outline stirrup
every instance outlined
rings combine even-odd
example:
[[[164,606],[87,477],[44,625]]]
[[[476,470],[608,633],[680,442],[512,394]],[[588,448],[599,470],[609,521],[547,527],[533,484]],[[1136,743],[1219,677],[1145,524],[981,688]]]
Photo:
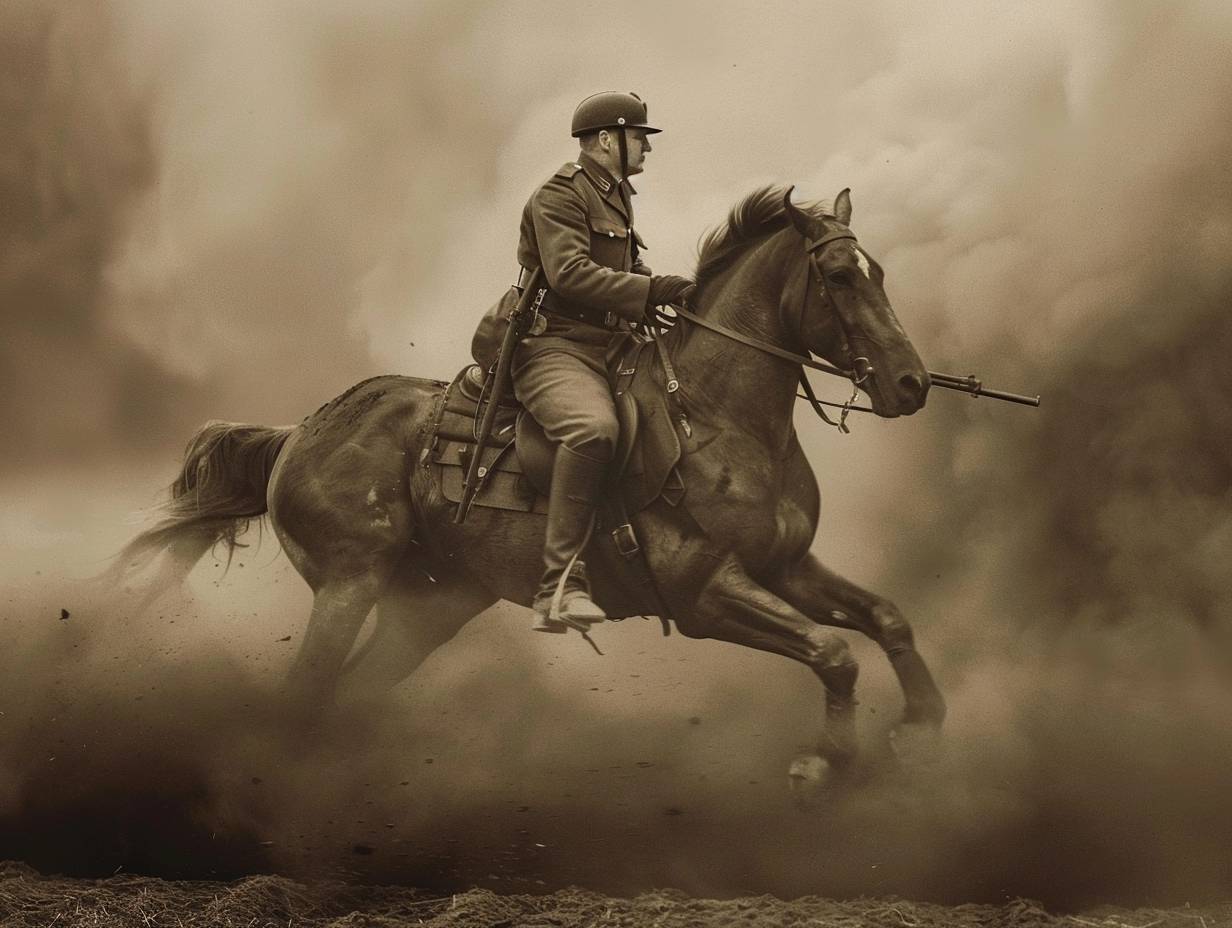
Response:
[[[553,618],[546,612],[534,608],[535,620],[531,630],[541,632],[555,634],[563,634],[568,631],[569,625],[559,619]]]
[[[586,634],[593,625],[607,621],[607,616],[599,606],[595,604],[588,593],[583,590],[562,591],[558,588],[550,600],[539,599],[532,608],[535,614],[535,622],[532,626],[532,630],[556,634],[564,633],[571,628]],[[578,599],[583,600],[591,609],[576,615],[568,610],[567,606]]]

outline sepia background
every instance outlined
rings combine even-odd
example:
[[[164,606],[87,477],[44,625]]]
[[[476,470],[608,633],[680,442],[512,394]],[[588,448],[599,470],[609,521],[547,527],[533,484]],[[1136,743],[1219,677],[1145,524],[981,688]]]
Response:
[[[709,3],[5,1],[0,17],[0,855],[85,874],[133,868],[192,876],[254,869],[525,889],[574,881],[622,892],[661,885],[708,893],[900,894],[954,900],[1029,895],[1054,903],[1224,898],[1232,891],[1232,582],[1232,411],[1228,408],[1232,278],[1232,8],[1226,3]],[[466,361],[473,322],[512,279],[520,208],[533,188],[575,151],[567,126],[577,100],[602,88],[638,91],[659,127],[636,200],[647,260],[659,273],[689,273],[699,237],[756,185],[794,182],[805,199],[853,188],[853,226],[886,269],[888,295],[928,366],[1045,398],[1039,411],[934,391],[924,412],[905,420],[857,419],[843,437],[802,411],[797,425],[823,490],[823,520],[814,548],[833,568],[898,602],[952,705],[943,755],[912,779],[890,775],[808,812],[788,800],[786,765],[815,738],[822,695],[804,668],[718,643],[685,641],[638,620],[601,630],[602,659],[578,641],[530,635],[528,614],[508,606],[486,612],[390,698],[302,745],[282,733],[270,697],[305,627],[309,594],[267,532],[226,569],[210,557],[151,613],[135,617],[84,592],[175,475],[184,442],[205,419],[292,424],[363,377],[392,372],[447,379]],[[853,641],[862,664],[860,724],[872,751],[901,707],[894,680],[876,649]]]

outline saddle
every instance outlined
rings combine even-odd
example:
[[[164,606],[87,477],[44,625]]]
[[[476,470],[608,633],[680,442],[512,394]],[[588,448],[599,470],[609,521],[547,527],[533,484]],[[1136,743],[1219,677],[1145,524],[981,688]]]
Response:
[[[608,481],[609,490],[600,509],[596,537],[610,536],[622,558],[633,558],[640,550],[629,518],[659,498],[675,507],[686,490],[677,466],[682,456],[679,419],[673,420],[664,386],[663,365],[651,339],[631,334],[622,351],[615,352],[608,370],[621,431]],[[555,447],[532,416],[509,393],[502,404],[481,462],[479,487],[473,506],[546,514]],[[438,398],[426,460],[444,498],[455,503],[461,499],[464,477],[476,445],[477,417],[483,390],[483,373],[476,364],[463,368]]]

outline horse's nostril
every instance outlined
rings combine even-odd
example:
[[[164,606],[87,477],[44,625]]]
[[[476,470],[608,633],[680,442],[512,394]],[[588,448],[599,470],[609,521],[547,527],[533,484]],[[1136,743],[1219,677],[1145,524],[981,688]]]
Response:
[[[905,374],[899,377],[898,383],[901,389],[906,393],[917,399],[922,398],[924,387],[922,380],[917,376],[913,374]]]

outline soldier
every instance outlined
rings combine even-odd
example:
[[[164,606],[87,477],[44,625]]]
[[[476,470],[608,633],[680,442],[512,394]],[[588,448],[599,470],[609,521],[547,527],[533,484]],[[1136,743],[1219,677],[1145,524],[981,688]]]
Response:
[[[524,273],[541,266],[550,290],[544,302],[546,329],[521,341],[513,357],[514,393],[556,444],[544,556],[545,571],[533,604],[536,615],[535,630],[557,633],[605,620],[606,616],[592,600],[583,562],[577,558],[589,535],[606,470],[614,455],[619,426],[606,372],[606,357],[612,340],[641,320],[649,307],[682,300],[694,285],[680,276],[653,276],[640,257],[644,244],[633,228],[630,175],[640,173],[651,147],[649,135],[660,131],[647,123],[647,107],[635,93],[605,92],[586,97],[574,112],[571,135],[581,141],[577,161],[568,162],[537,190],[523,209],[518,256]],[[558,588],[562,591],[557,610],[551,608]]]

